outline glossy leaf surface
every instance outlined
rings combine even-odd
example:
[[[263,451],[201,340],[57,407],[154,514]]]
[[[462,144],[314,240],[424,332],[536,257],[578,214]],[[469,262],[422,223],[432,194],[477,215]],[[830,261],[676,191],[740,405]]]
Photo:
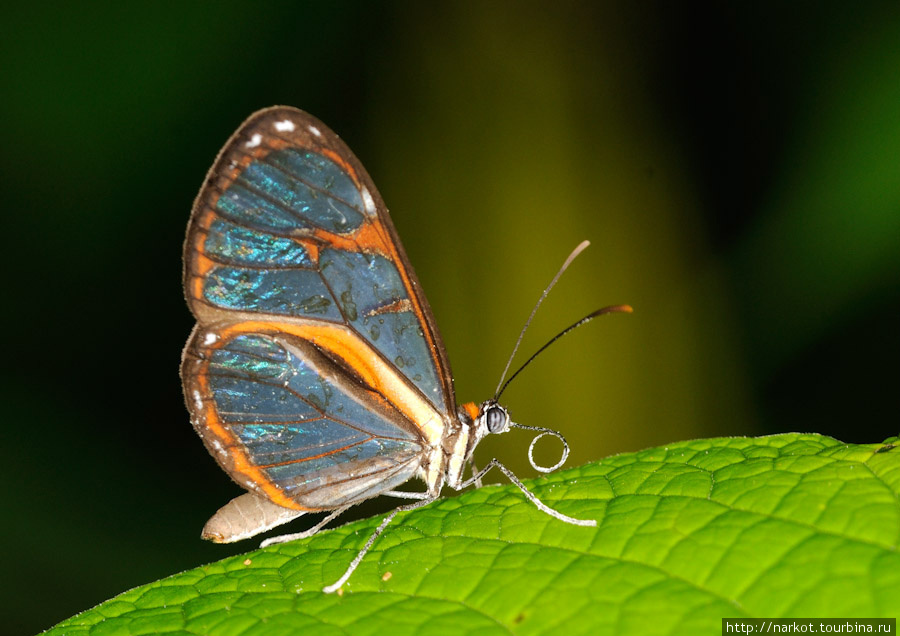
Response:
[[[268,634],[308,629],[318,634],[544,634],[654,634],[719,633],[721,617],[888,617],[900,614],[900,450],[897,437],[882,444],[850,445],[819,435],[791,434],[768,437],[698,440],[616,456],[528,483],[540,498],[569,515],[598,519],[598,529],[574,527],[542,515],[512,487],[486,487],[399,517],[369,553],[340,596],[322,594],[321,587],[337,579],[380,518],[359,521],[304,541],[274,546],[191,570],[125,593],[54,628],[53,634],[140,634],[151,633]]]

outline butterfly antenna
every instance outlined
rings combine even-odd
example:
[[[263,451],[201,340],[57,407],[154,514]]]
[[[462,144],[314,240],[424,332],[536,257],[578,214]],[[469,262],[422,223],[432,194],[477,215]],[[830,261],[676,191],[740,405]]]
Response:
[[[506,385],[504,381],[525,334],[538,309],[551,290],[555,285],[560,277],[578,255],[591,244],[588,240],[584,240],[572,251],[563,264],[550,283],[545,289],[532,310],[521,331],[501,376],[494,398],[495,400],[499,397]]]
[[[599,316],[610,313],[633,313],[632,307],[628,305],[615,305],[606,307],[596,310],[579,320],[562,331],[552,338],[521,365],[498,390],[494,398],[496,401],[512,381],[523,370],[541,353],[558,340],[570,332]]]

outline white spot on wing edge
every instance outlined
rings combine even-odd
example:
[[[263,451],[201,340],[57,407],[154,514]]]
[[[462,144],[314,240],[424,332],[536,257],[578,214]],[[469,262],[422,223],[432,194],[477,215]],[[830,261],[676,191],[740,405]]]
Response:
[[[256,132],[251,138],[245,145],[248,148],[252,148],[257,147],[261,144],[262,140],[262,135]]]
[[[210,345],[214,343],[218,340],[218,336],[213,332],[208,332],[204,337],[203,341],[204,345]]]
[[[363,187],[361,192],[366,212],[371,215],[375,215],[375,204],[373,199],[367,188]]]
[[[222,455],[223,456],[228,455],[224,447],[220,441],[216,439],[211,440],[211,444],[218,455]]]
[[[313,135],[317,137],[321,137],[323,135],[322,134],[318,128],[310,124],[307,128]]]
[[[285,120],[274,123],[274,128],[279,132],[293,132],[295,129],[295,124],[291,121],[285,118]]]
[[[203,402],[202,397],[199,390],[193,391],[193,395],[195,407],[199,413],[203,410]]]

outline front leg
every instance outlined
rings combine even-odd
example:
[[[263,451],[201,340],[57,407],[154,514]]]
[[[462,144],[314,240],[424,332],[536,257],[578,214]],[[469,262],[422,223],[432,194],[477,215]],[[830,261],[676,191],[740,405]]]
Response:
[[[334,584],[324,587],[322,591],[329,594],[336,591],[347,581],[376,540],[398,513],[413,510],[420,507],[426,506],[436,500],[438,497],[429,493],[424,493],[426,496],[420,500],[413,503],[398,507],[389,513],[382,522],[371,535],[363,547],[358,553],[341,577]]]
[[[547,506],[525,487],[523,483],[507,468],[495,458],[490,461],[484,468],[468,479],[457,484],[448,484],[456,490],[461,490],[473,484],[480,484],[482,478],[490,469],[495,467],[505,474],[508,479],[521,490],[526,497],[539,509],[545,513],[555,518],[570,524],[574,525],[590,527],[596,527],[598,523],[594,520],[587,520],[575,519]]]

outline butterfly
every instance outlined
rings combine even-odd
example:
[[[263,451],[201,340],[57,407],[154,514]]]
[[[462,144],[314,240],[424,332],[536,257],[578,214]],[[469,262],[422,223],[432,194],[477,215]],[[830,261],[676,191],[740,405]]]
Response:
[[[515,424],[497,400],[505,385],[483,404],[456,404],[449,362],[431,311],[381,197],[363,166],[339,137],[313,116],[292,107],[272,107],[255,113],[241,125],[220,152],[195,201],[184,246],[184,291],[197,323],[183,352],[181,375],[191,423],[216,461],[246,492],[225,505],[206,523],[201,536],[221,544],[251,537],[309,513],[328,513],[308,531],[271,539],[262,545],[312,535],[353,505],[382,494],[410,501],[387,515],[340,579],[324,591],[334,592],[348,579],[371,545],[398,512],[425,506],[438,498],[444,484],[458,491],[476,483],[493,467],[501,471],[540,509],[569,524],[592,526],[597,522],[571,518],[543,504],[496,458],[476,472],[471,456],[485,435],[505,433],[513,426],[541,432],[528,450],[532,466],[546,472],[561,465],[569,451],[561,435],[549,429]],[[538,438],[549,433],[564,443],[563,459],[553,468],[537,467],[530,452]],[[426,484],[423,492],[402,491],[397,488],[415,476]],[[624,306],[601,309],[575,325],[608,311],[631,311]]]

